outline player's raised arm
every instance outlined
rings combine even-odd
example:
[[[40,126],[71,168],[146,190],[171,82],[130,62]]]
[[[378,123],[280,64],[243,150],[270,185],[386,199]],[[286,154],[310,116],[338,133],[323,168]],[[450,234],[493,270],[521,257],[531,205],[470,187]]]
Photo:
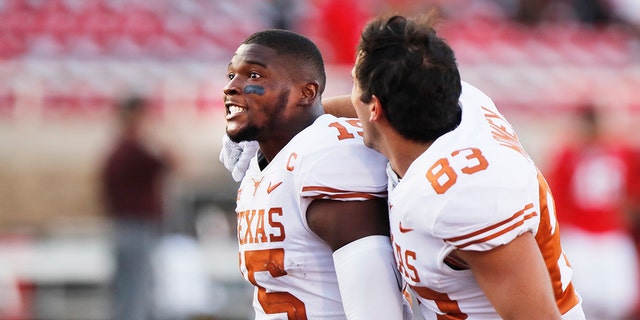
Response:
[[[331,114],[337,117],[341,117],[356,118],[357,115],[351,101],[350,95],[342,95],[323,99],[322,103],[325,111],[325,113]]]

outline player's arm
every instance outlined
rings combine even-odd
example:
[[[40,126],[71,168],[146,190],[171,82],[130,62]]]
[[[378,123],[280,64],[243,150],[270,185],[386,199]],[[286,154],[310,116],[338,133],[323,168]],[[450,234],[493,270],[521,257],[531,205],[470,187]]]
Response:
[[[542,256],[531,232],[526,232],[507,244],[488,251],[455,250],[454,254],[465,261],[472,271],[476,280],[496,310],[503,319],[562,319],[552,291],[551,281]]]
[[[314,200],[308,208],[306,213],[308,224],[312,230],[332,248],[338,281],[345,312],[349,319],[403,319],[402,298],[389,235],[389,226],[386,199],[373,199],[375,200],[356,201]]]
[[[322,101],[325,113],[331,114],[337,117],[358,118],[354,108],[349,95],[343,95],[324,99]]]

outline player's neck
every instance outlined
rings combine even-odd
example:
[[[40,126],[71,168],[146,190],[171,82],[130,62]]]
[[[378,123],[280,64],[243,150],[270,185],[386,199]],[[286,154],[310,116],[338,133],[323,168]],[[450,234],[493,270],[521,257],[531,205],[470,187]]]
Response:
[[[393,139],[386,141],[389,143],[386,147],[387,151],[385,153],[390,162],[391,167],[397,175],[401,178],[405,176],[407,170],[414,161],[427,150],[431,143],[418,142],[410,140],[398,136]]]
[[[292,122],[288,122],[286,126],[282,126],[280,131],[276,133],[275,132],[270,135],[269,139],[263,140],[259,140],[260,149],[268,162],[271,162],[274,157],[299,133],[314,123],[315,120],[323,114],[323,110],[318,103],[318,106],[308,112],[302,113],[296,118],[300,121]]]
[[[259,147],[261,152],[264,156],[266,163],[271,162],[274,157],[285,147],[292,138],[292,137],[287,136],[280,138],[272,138],[266,141],[259,141]]]

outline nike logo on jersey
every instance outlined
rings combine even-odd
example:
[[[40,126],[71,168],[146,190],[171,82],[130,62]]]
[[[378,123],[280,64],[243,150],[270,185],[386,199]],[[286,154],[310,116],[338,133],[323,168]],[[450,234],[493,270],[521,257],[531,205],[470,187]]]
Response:
[[[401,233],[405,233],[415,230],[412,228],[404,228],[402,225],[402,221],[400,221],[399,224],[399,229]]]
[[[272,185],[270,181],[268,188],[267,189],[267,194],[269,194],[278,187],[282,184],[282,181],[281,181],[277,183],[273,185]]]

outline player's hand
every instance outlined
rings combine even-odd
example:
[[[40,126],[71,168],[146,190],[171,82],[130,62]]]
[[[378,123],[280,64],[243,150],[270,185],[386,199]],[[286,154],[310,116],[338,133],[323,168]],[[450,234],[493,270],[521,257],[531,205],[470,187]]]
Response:
[[[222,148],[219,159],[223,164],[232,174],[233,179],[238,182],[242,180],[249,165],[251,159],[255,156],[259,146],[257,141],[243,141],[238,143],[231,141],[229,137],[224,133],[222,140]]]

